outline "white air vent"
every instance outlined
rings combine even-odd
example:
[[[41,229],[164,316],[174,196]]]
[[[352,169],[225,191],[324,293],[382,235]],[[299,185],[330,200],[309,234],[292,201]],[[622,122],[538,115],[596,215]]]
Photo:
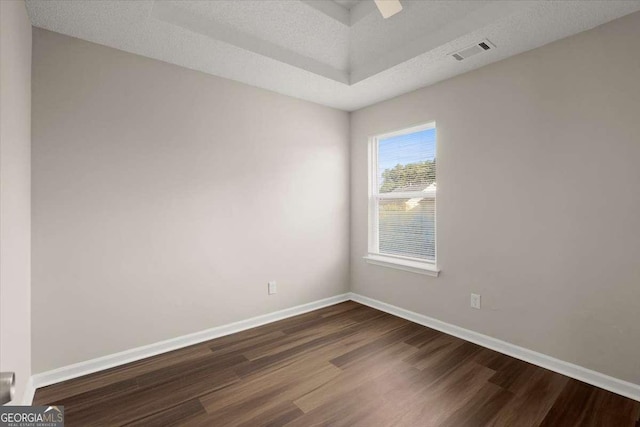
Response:
[[[456,60],[461,61],[477,54],[494,49],[495,45],[486,39],[478,43],[466,48],[451,54]]]

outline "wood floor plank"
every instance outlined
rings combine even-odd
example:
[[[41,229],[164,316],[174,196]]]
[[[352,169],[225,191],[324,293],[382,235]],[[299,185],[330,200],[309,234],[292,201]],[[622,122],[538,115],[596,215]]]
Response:
[[[162,354],[124,365],[91,374],[38,389],[34,397],[34,405],[43,405],[92,390],[135,377],[142,374],[165,368],[184,361],[195,361],[203,357],[209,356],[211,352],[206,346],[196,345]]]
[[[640,419],[640,402],[629,399],[622,399],[614,393],[601,389],[596,389],[597,399],[596,407],[602,411],[617,414],[626,419],[636,421]]]
[[[465,364],[472,361],[474,356],[481,348],[475,344],[469,342],[465,342],[461,345],[457,346],[447,353],[446,357],[440,359],[436,362],[422,369],[425,374],[425,377],[432,379],[438,379],[449,374]]]
[[[50,401],[48,404],[66,407],[66,413],[76,412],[85,410],[103,401],[108,400],[117,399],[124,396],[129,396],[133,392],[140,390],[136,378],[132,378],[102,387],[98,387],[92,390],[87,391],[67,397]]]
[[[324,316],[328,316],[332,313],[351,310],[362,307],[360,304],[353,305],[351,300],[347,302],[338,304],[309,312],[296,316],[274,322],[222,337],[213,340],[202,344],[211,346],[212,351],[215,351],[222,347],[244,341],[274,332],[278,332],[282,333],[284,329],[304,323]]]
[[[496,372],[469,360],[449,375],[435,379],[426,372],[422,371],[421,383],[417,391],[403,400],[402,415],[393,425],[412,426],[410,425],[438,426],[444,422],[449,416],[475,398],[478,392],[486,385],[489,378]]]
[[[325,334],[318,334],[318,337],[311,340],[302,339],[300,344],[292,346],[287,346],[287,348],[250,361],[242,366],[235,370],[242,377],[246,377],[256,372],[260,372],[266,369],[270,369],[287,363],[296,358],[301,358],[312,352],[323,354],[327,354],[325,347],[332,348],[332,344],[337,344],[342,347],[341,343],[350,342],[355,342],[371,335],[379,336],[389,331],[406,325],[411,323],[405,320],[386,315],[377,316],[366,322],[362,322],[342,329]]]
[[[361,383],[353,389],[343,388],[336,393],[333,398],[330,394],[321,394],[311,393],[294,402],[308,411],[289,425],[293,426],[323,425],[340,426],[352,426],[363,420],[368,418],[370,414],[376,412],[389,399],[400,399],[400,392],[407,390],[407,386],[416,380],[419,371],[408,365],[400,363],[396,369],[391,369],[380,374],[361,378]],[[339,384],[335,381],[326,384],[324,388],[325,393],[332,385],[345,386]]]
[[[278,405],[266,411],[260,413],[245,422],[241,423],[238,427],[251,427],[261,425],[268,427],[276,427],[283,426],[303,415],[303,412],[295,405],[289,401]]]
[[[330,316],[323,316],[293,325],[283,329],[282,332],[286,334],[290,334],[301,331],[310,332],[317,330],[321,331],[329,329],[333,326],[335,329],[339,329],[343,327],[352,325],[361,321],[370,319],[371,317],[379,314],[380,313],[366,306],[359,306],[337,313],[335,313]]]
[[[268,345],[279,342],[282,340],[285,335],[282,331],[275,331],[254,336],[234,342],[226,343],[214,343],[208,347],[212,354],[222,355],[234,352],[244,352],[258,346]]]
[[[560,425],[567,426],[582,426],[590,422],[590,418],[594,415],[596,408],[594,408],[596,388],[576,380],[569,380],[558,397],[547,415],[540,426],[556,426]]]
[[[184,425],[200,416],[207,416],[206,412],[198,399],[192,399],[163,411],[144,417],[125,425],[128,427],[166,427]]]
[[[420,332],[421,326],[413,323],[409,323],[401,327],[381,336],[381,337],[359,347],[331,360],[330,362],[338,367],[342,367],[351,363],[355,363],[359,360],[385,348],[391,346],[408,339]]]
[[[76,426],[104,426],[123,425],[139,419],[171,408],[187,401],[237,382],[239,379],[232,371],[229,370],[206,374],[202,374],[198,381],[178,379],[152,387],[140,389],[116,399],[106,399],[81,411],[75,411],[63,401],[59,402],[65,407],[65,425]]]
[[[489,425],[496,427],[506,427],[511,426],[532,427],[540,425],[568,381],[567,377],[540,368],[529,380],[528,384],[515,392],[515,397],[501,409]]]
[[[447,358],[449,353],[464,343],[464,341],[454,337],[446,335],[442,335],[434,339],[420,347],[419,351],[415,353],[407,359],[407,362],[422,370],[434,365],[443,359]]]
[[[270,411],[276,407],[304,395],[328,382],[332,379],[340,375],[341,371],[325,361],[319,362],[310,368],[308,363],[290,365],[280,371],[277,377],[261,377],[234,387],[230,387],[207,395],[201,398],[201,402],[216,425],[236,425],[249,422],[250,420]]]
[[[237,354],[229,354],[222,356],[212,355],[198,359],[198,363],[194,363],[187,361],[173,365],[173,366],[150,372],[136,377],[137,382],[140,387],[147,387],[157,385],[177,379],[191,377],[197,378],[201,373],[223,371],[239,365],[248,360],[244,356]]]
[[[335,314],[338,314],[345,311],[355,308],[361,307],[362,305],[354,301],[349,300],[345,302],[337,304],[327,307],[323,309],[322,317],[329,317]]]
[[[34,403],[65,405],[66,426],[284,426],[404,426],[411,427],[464,426],[523,427],[546,426],[640,427],[640,403],[448,335],[354,302],[348,301],[280,321],[37,390]]]
[[[500,409],[512,399],[514,395],[510,392],[494,384],[489,382],[465,405],[456,411],[440,425],[443,427],[470,427],[483,426],[490,422],[497,414]]]
[[[293,402],[306,413],[333,401],[342,400],[355,393],[359,393],[359,389],[368,389],[369,383],[385,375],[395,375],[399,370],[408,369],[415,371],[411,366],[405,363],[402,359],[417,349],[404,343],[398,343],[371,355],[371,357],[347,369],[338,377]]]
[[[420,333],[410,338],[405,341],[407,344],[412,345],[418,348],[420,348],[426,345],[435,339],[441,337],[445,335],[443,333],[430,328],[424,327]]]
[[[508,362],[496,370],[496,374],[489,380],[490,382],[508,390],[514,386],[522,376],[528,373],[527,369],[530,365],[527,363],[517,359],[511,358]]]
[[[328,319],[322,318],[318,319],[323,323],[316,324],[314,323],[304,328],[287,328],[285,336],[278,340],[262,345],[257,345],[243,353],[249,360],[256,360],[264,357],[273,356],[296,347],[302,348],[306,344],[313,341],[320,341],[328,335],[348,328],[358,323],[345,317],[333,316]]]

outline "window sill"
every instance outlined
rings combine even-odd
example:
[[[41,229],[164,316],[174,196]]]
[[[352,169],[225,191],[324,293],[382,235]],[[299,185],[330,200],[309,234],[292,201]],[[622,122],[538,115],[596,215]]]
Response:
[[[438,277],[440,270],[435,265],[430,263],[390,257],[382,255],[371,254],[363,257],[366,262],[370,264],[391,268],[393,268],[434,277]]]

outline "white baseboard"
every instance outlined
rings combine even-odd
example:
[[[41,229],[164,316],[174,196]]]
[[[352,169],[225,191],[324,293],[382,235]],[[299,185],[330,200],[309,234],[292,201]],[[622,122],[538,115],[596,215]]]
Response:
[[[35,393],[35,389],[33,380],[33,376],[27,380],[24,391],[22,405],[24,406],[28,406],[32,405],[33,400]]]
[[[109,355],[33,375],[28,381],[23,400],[25,404],[31,404],[36,389],[42,387],[139,360],[209,340],[242,331],[332,305],[349,300],[354,301],[431,328],[513,357],[635,400],[640,402],[640,385],[628,382],[567,362],[473,331],[367,297],[354,293],[347,293],[229,324]]]
[[[350,293],[350,299],[357,302],[388,313],[465,340],[527,362],[601,388],[640,402],[640,385],[621,380],[535,351],[528,349],[470,330],[437,320],[433,318],[354,293]]]
[[[51,370],[33,375],[29,381],[30,386],[33,391],[29,396],[32,401],[35,389],[111,368],[160,354],[256,327],[332,305],[349,300],[351,294],[347,293],[301,305],[240,321],[144,346]],[[25,394],[25,403],[28,396]]]

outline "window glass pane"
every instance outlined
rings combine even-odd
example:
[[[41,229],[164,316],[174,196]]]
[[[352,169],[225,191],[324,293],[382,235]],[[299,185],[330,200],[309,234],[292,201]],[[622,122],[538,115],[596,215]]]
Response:
[[[408,134],[395,136],[378,140],[378,162],[377,175],[378,189],[380,193],[415,191],[424,191],[430,184],[435,184],[436,174],[436,160],[435,155],[436,129],[434,128]]]
[[[378,202],[379,248],[380,253],[385,254],[425,259],[431,261],[435,261],[435,198],[414,198],[410,199],[382,199]]]

